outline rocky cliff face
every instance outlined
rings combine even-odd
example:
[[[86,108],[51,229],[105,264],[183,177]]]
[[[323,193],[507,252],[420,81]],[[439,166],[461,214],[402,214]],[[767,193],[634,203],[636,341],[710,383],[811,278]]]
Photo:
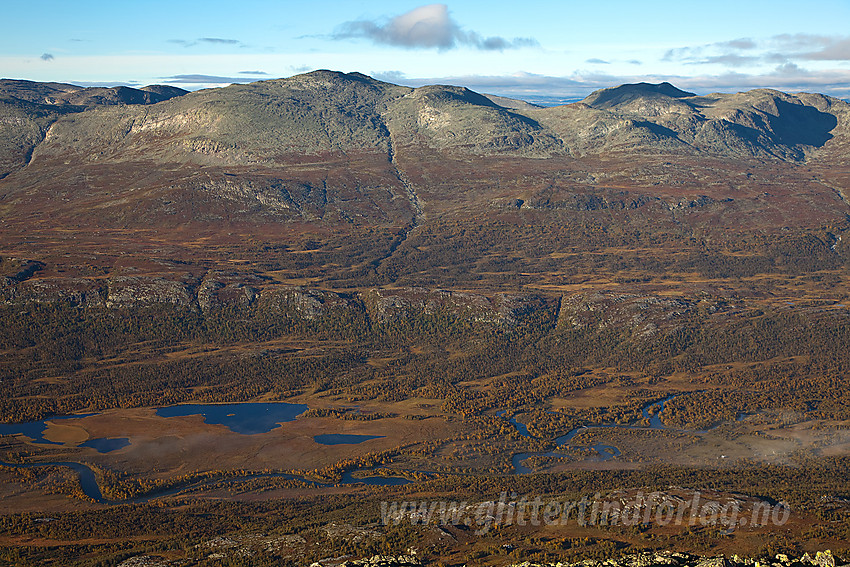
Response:
[[[105,306],[112,308],[143,307],[159,304],[170,304],[178,307],[189,308],[196,302],[190,289],[185,283],[159,278],[153,278],[130,276],[118,276],[109,281]]]
[[[493,323],[501,325],[514,325],[519,319],[536,311],[549,308],[551,302],[542,296],[517,294],[497,294],[491,297],[476,294],[443,290],[429,290],[420,288],[386,290],[378,289],[367,291],[360,295],[371,321],[386,322],[412,315],[433,315],[441,312],[483,323]]]
[[[201,311],[206,314],[225,307],[232,306],[244,308],[254,303],[260,293],[258,287],[264,283],[263,279],[250,274],[241,274],[233,272],[210,271],[197,289],[197,304]]]
[[[183,310],[195,310],[208,315],[227,308],[242,310],[251,308],[266,314],[316,321],[344,311],[363,316],[374,324],[383,324],[406,318],[443,314],[477,323],[510,327],[539,311],[554,309],[557,299],[536,294],[502,293],[487,295],[423,288],[375,289],[347,293],[276,284],[254,274],[212,270],[197,279],[187,275],[177,279],[154,275],[117,275],[104,280],[58,277],[33,278],[41,264],[23,260],[13,267],[14,277],[5,276],[0,287],[0,302],[14,305],[61,302],[79,307],[129,309],[162,306]]]
[[[260,308],[270,313],[282,315],[289,314],[310,321],[316,320],[328,315],[331,310],[345,310],[362,311],[362,304],[354,294],[341,294],[330,291],[297,287],[267,289],[260,298]]]
[[[651,337],[661,330],[668,331],[677,328],[685,322],[687,316],[695,311],[697,303],[683,299],[610,292],[580,292],[562,300],[557,323],[560,328],[623,329],[630,329],[639,337]]]
[[[299,286],[283,285],[252,273],[212,270],[196,278],[186,274],[179,278],[156,275],[117,275],[102,279],[38,276],[37,264],[24,260],[11,267],[17,280],[6,276],[0,286],[0,302],[18,305],[60,302],[86,308],[128,309],[162,306],[182,310],[200,311],[204,315],[212,315],[224,309],[246,312],[252,310],[266,315],[316,321],[347,313],[373,324],[382,325],[413,317],[444,316],[483,325],[494,325],[509,328],[537,314],[557,311],[557,325],[559,329],[628,330],[637,338],[649,339],[659,333],[666,333],[685,325],[691,315],[719,313],[725,307],[714,301],[608,291],[587,291],[564,295],[525,293],[500,293],[484,294],[425,288],[374,288],[353,292],[343,292]]]

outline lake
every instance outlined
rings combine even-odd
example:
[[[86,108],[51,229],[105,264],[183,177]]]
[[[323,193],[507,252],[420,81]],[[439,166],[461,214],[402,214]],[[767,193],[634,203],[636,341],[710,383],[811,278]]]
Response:
[[[98,414],[78,414],[80,415],[58,416],[49,418],[45,420],[10,424],[0,423],[0,435],[14,435],[19,434],[30,438],[37,443],[60,445],[63,444],[47,440],[43,436],[43,432],[48,428],[47,422],[60,420],[77,419],[93,416]]]
[[[308,409],[308,405],[277,402],[265,403],[204,404],[185,404],[157,408],[156,415],[167,418],[200,415],[204,417],[204,422],[208,424],[217,424],[224,425],[234,432],[246,435],[267,433],[276,428],[282,423],[293,421]]]

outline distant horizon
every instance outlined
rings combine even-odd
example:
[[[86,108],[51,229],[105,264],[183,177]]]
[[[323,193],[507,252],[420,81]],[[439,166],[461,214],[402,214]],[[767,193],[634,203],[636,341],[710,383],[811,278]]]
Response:
[[[349,74],[359,73],[383,82],[415,88],[431,85],[442,85],[463,87],[485,95],[507,98],[545,107],[564,105],[579,102],[598,90],[626,85],[643,83],[656,85],[664,83],[668,83],[679,89],[677,84],[670,81],[660,81],[656,82],[642,81],[627,83],[612,84],[590,88],[583,93],[555,94],[546,95],[533,93],[519,94],[509,91],[498,92],[482,90],[464,84],[448,82],[426,82],[422,80],[389,80],[358,71],[340,71],[332,69],[312,69],[287,76],[256,78],[251,80],[205,86],[176,85],[163,82],[143,84],[130,84],[123,82],[88,83],[84,81],[36,80],[17,77],[0,77],[0,80],[15,80],[45,83],[65,84],[85,88],[104,88],[127,87],[137,89],[153,86],[177,87],[189,92],[228,87],[227,86],[285,79],[318,71],[329,71]],[[762,89],[774,90],[791,94],[796,94],[804,92],[829,96],[850,103],[850,97],[843,97],[813,90],[794,91],[794,90],[755,86],[747,89],[712,90],[704,89],[680,89],[701,96],[717,93],[726,94]]]
[[[817,92],[844,99],[850,98],[850,1],[823,0],[816,10],[803,10],[792,0],[716,0],[707,6],[662,0],[610,0],[603,10],[590,4],[527,0],[520,5],[508,0],[453,0],[445,3],[395,2],[384,0],[316,0],[308,4],[267,0],[242,0],[238,10],[223,0],[171,2],[152,0],[143,5],[87,0],[72,5],[54,0],[36,0],[4,6],[5,33],[0,38],[0,75],[77,84],[81,86],[164,84],[194,90],[275,77],[287,77],[312,69],[356,71],[400,85],[453,84],[526,101],[577,101],[596,89],[617,84],[666,81],[693,93],[737,92],[766,87],[787,92]]]

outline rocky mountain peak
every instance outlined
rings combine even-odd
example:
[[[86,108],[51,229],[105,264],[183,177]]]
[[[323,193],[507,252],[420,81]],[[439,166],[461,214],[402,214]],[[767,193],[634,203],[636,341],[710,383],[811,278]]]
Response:
[[[424,102],[437,105],[450,104],[469,104],[488,107],[497,107],[498,105],[488,98],[480,94],[463,87],[443,85],[430,85],[415,89],[409,96],[416,99],[422,99]]]
[[[629,103],[639,99],[647,99],[670,98],[674,99],[691,97],[696,95],[678,88],[667,82],[657,84],[643,83],[627,84],[595,91],[585,98],[582,102],[594,108],[607,109]]]

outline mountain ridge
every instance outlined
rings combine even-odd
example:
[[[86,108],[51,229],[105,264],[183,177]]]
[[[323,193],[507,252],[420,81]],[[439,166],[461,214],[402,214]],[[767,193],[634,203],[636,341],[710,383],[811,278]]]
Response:
[[[675,234],[677,238],[728,238],[728,232],[780,234],[782,230],[813,231],[829,247],[848,219],[850,104],[821,95],[761,90],[725,95],[695,95],[668,85],[625,85],[595,92],[580,103],[544,108],[495,99],[462,87],[434,85],[413,88],[380,81],[359,73],[316,71],[305,75],[185,93],[154,104],[106,104],[91,91],[93,108],[57,107],[30,101],[0,104],[0,165],[0,228],[11,241],[29,242],[33,234],[54,234],[58,227],[86,238],[96,230],[162,231],[182,240],[188,230],[226,241],[229,226],[257,240],[347,238],[367,249],[375,237],[382,243],[366,254],[357,270],[399,274],[436,249],[425,242],[458,223],[472,222],[496,233],[518,222],[533,226],[584,226],[593,222],[615,233]],[[52,92],[71,87],[27,85],[32,92]],[[344,264],[326,264],[331,271]]]
[[[186,94],[190,91],[167,85],[150,85],[138,88],[124,86],[106,87],[84,87],[67,83],[39,82],[20,79],[10,79],[2,78],[0,82],[0,97],[16,98],[27,102],[48,104],[58,106],[70,105],[75,106],[95,106],[105,104],[152,104]]]
[[[164,85],[151,85],[138,89],[127,87],[84,87],[63,83],[42,83],[26,80],[0,79],[0,158],[0,179],[27,165],[35,148],[43,141],[49,127],[63,116],[107,105],[149,105],[187,94],[186,90]]]
[[[198,113],[216,107],[243,114],[257,111],[259,122],[244,122],[220,133],[237,141],[253,142],[235,127],[268,131],[289,114],[289,131],[278,131],[274,141],[295,151],[308,153],[362,145],[367,138],[382,137],[382,116],[396,120],[401,138],[429,137],[433,145],[487,155],[497,152],[543,155],[558,153],[596,153],[623,146],[630,150],[655,151],[692,148],[704,153],[729,157],[765,157],[802,162],[832,139],[834,129],[846,136],[850,104],[821,95],[794,95],[763,89],[728,95],[696,96],[667,83],[623,85],[596,91],[579,103],[545,108],[506,102],[513,109],[463,87],[431,85],[414,89],[376,80],[358,73],[346,74],[329,71],[315,71],[304,75],[181,94],[177,97],[124,87],[78,89],[68,85],[29,83],[29,95],[20,99],[35,103],[38,97],[50,99],[44,92],[62,93],[51,98],[56,103],[86,102],[96,108],[124,102],[137,106],[174,99],[166,113],[185,113],[187,104],[199,106]],[[787,135],[807,122],[812,131],[798,138]],[[140,114],[118,108],[115,118]],[[0,83],[0,95],[13,90],[6,80]],[[534,142],[526,138],[536,132],[544,138]]]

